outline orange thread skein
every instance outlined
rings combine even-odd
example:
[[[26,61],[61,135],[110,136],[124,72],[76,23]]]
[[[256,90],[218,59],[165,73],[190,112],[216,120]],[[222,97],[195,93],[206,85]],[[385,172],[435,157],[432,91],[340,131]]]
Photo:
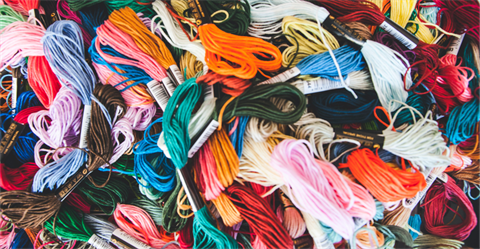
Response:
[[[209,69],[219,74],[226,75],[233,75],[239,78],[246,79],[250,79],[254,78],[258,71],[262,71],[274,72],[280,69],[282,61],[282,56],[280,50],[273,45],[259,38],[243,36],[239,36],[227,33],[221,30],[214,24],[205,24],[198,28],[201,41],[206,50],[205,60]]]
[[[419,171],[411,172],[404,170],[395,169],[391,167],[370,150],[365,148],[353,151],[347,158],[347,163],[340,164],[340,168],[349,168],[353,175],[362,185],[368,189],[373,196],[382,202],[393,202],[398,201],[404,198],[411,198],[426,187],[426,182],[424,176]]]

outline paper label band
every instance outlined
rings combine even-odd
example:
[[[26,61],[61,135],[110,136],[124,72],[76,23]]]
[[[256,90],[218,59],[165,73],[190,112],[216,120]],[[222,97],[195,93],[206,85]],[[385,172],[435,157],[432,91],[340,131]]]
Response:
[[[268,84],[272,84],[282,82],[284,82],[290,79],[299,75],[301,70],[296,67],[293,68],[289,69],[284,72],[273,77],[269,79],[258,84],[259,85]]]
[[[431,169],[433,168],[427,168],[427,172],[424,173],[427,174],[426,181],[427,185],[426,185],[425,189],[424,189],[416,194],[413,198],[407,199],[405,201],[407,205],[408,205],[413,209],[423,198],[428,190],[436,179],[437,177],[438,176],[434,173],[436,172]]]
[[[178,86],[184,82],[185,80],[181,71],[175,63],[168,68],[167,73],[177,86]]]
[[[165,77],[167,78],[162,79],[162,82],[165,87],[165,88],[169,95],[169,97],[171,97],[176,89],[176,87],[177,87],[175,83],[170,77]]]
[[[328,238],[326,233],[322,231],[322,235],[323,236],[314,238],[314,242],[316,247],[319,249],[335,249],[334,245],[333,244]]]
[[[12,107],[12,113],[14,114],[16,110],[18,95],[18,84],[19,78],[15,77],[12,77],[11,99]]]
[[[19,137],[22,133],[26,125],[24,125],[14,121],[13,120],[7,131],[2,138],[0,142],[0,162],[4,157],[8,156],[11,151],[12,151],[15,144],[18,140]]]
[[[91,115],[91,109],[92,109],[91,105],[85,105],[84,107],[82,123],[80,137],[79,148],[86,148],[87,146],[87,140],[88,130],[90,125]]]
[[[188,4],[192,12],[192,14],[196,20],[196,24],[199,26],[210,23],[212,23],[212,21],[209,14],[207,13],[205,8],[204,7],[200,2],[204,0],[188,0]]]
[[[357,34],[354,30],[351,29],[343,23],[339,21],[330,15],[329,15],[322,24],[322,28],[323,27],[338,36],[343,37],[349,41],[353,44],[360,48],[365,44],[366,40],[366,39]]]
[[[98,249],[115,249],[114,247],[110,245],[107,241],[99,237],[95,234],[93,234],[88,241],[88,243]]]
[[[203,67],[203,75],[206,75],[207,74],[209,69],[207,65],[205,64]]]
[[[165,111],[168,101],[170,97],[164,84],[162,84],[159,82],[155,80],[154,80],[146,84],[150,93],[154,98],[162,109],[164,111]]]
[[[180,169],[177,168],[177,172],[178,174],[185,192],[191,205],[193,213],[194,212],[196,212],[205,206],[205,203],[204,203],[202,198],[199,193],[198,189],[195,182],[193,180],[187,165]]]
[[[112,233],[112,235],[110,241],[119,247],[125,249],[150,249],[151,247],[133,237],[124,231],[118,228]]]
[[[71,192],[86,178],[93,172],[90,171],[85,167],[81,167],[78,171],[65,182],[57,191],[57,196],[60,200],[62,203]]]
[[[446,51],[446,54],[449,54],[458,55],[458,53],[462,44],[463,40],[465,36],[465,34],[462,34],[460,38],[454,37],[450,45]]]
[[[343,139],[341,138],[351,139],[355,140],[359,142],[364,146],[372,148],[382,148],[384,143],[385,138],[376,133],[369,131],[368,133],[367,131],[355,130],[348,129],[334,128],[334,131],[335,135],[334,139]]]
[[[385,31],[393,36],[404,45],[409,49],[411,50],[415,48],[419,42],[419,39],[409,32],[387,17],[385,17],[385,21],[380,24],[379,27],[385,30]]]
[[[327,91],[336,89],[340,89],[345,87],[342,83],[341,81],[336,81],[325,78],[321,78],[307,81],[303,80],[304,81],[299,81],[299,83],[303,83],[303,89],[301,89],[305,95],[310,94]],[[349,79],[349,77],[344,81],[346,85],[348,85]]]
[[[448,181],[448,176],[447,174],[443,172],[444,173],[442,173],[436,178],[445,183]]]
[[[198,139],[197,138],[195,142],[193,145],[190,149],[188,153],[188,157],[191,158],[195,155],[195,154],[219,126],[219,122],[213,119],[203,131]]]

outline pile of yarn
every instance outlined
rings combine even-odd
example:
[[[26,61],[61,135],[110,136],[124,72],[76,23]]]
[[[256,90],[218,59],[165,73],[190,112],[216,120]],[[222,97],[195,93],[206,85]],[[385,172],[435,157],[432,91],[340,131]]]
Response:
[[[447,248],[477,247],[480,177],[480,87],[480,3],[474,0],[219,0],[0,0],[0,241],[0,249],[41,248],[196,248],[319,248]]]

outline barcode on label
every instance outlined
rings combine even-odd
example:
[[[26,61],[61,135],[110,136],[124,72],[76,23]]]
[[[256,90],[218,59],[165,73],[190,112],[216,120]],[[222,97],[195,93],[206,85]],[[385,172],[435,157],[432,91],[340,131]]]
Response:
[[[148,88],[150,92],[150,93],[155,99],[164,112],[165,111],[168,101],[170,97],[167,91],[165,86],[159,82],[155,80],[154,80],[146,84]]]
[[[169,96],[173,96],[173,94],[177,86],[174,81],[173,81],[168,77],[167,77],[163,79],[162,82],[166,89],[169,95]]]
[[[269,79],[258,84],[259,85],[268,84],[272,84],[282,82],[284,82],[300,74],[300,69],[299,69],[296,67],[295,67],[288,70]]]
[[[379,27],[385,30],[385,31],[393,36],[404,45],[409,49],[414,49],[417,45],[419,41],[415,36],[388,18],[386,17],[385,21],[380,24]]]
[[[454,37],[451,43],[446,52],[446,54],[449,54],[458,55],[459,50],[462,44],[465,34],[463,34],[459,37],[461,38]]]
[[[183,76],[180,70],[176,64],[172,64],[168,69],[167,72],[170,76],[173,81],[175,82],[176,86],[180,85],[181,84],[185,81]]]
[[[342,83],[341,81],[336,81],[325,78],[321,78],[317,79],[308,81],[302,81],[303,83],[303,93],[306,94],[311,94],[330,90],[343,88],[345,87]],[[348,84],[347,81],[349,79],[348,77],[346,81],[345,79],[345,84]]]
[[[114,247],[110,245],[107,241],[99,237],[95,234],[93,234],[88,241],[88,243],[98,249],[114,249]]]
[[[204,84],[204,98],[205,100],[214,98],[214,95],[213,86],[211,85]]]
[[[195,142],[191,148],[188,153],[188,157],[191,158],[195,155],[195,154],[200,148],[207,140],[210,136],[217,128],[219,125],[219,124],[216,120],[212,120],[206,128],[202,133],[201,135]]]
[[[80,137],[79,148],[86,148],[87,146],[87,140],[88,130],[90,125],[91,113],[91,109],[92,109],[91,105],[85,105],[84,107],[82,123]]]

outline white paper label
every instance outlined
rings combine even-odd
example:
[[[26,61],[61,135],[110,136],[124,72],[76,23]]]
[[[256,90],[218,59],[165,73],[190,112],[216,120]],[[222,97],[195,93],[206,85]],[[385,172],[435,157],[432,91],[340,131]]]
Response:
[[[150,93],[155,99],[164,112],[165,111],[168,101],[170,97],[167,91],[165,86],[159,82],[155,80],[154,80],[146,84],[148,88],[150,92]]]
[[[35,16],[35,11],[36,10],[32,9],[28,11],[29,17],[30,18],[36,17]]]
[[[268,84],[272,84],[282,82],[284,82],[290,79],[299,75],[301,70],[296,67],[293,68],[289,69],[284,72],[273,77],[265,81],[258,84],[259,85]]]
[[[465,34],[462,34],[460,38],[458,38],[454,37],[451,43],[446,52],[446,54],[449,54],[458,55],[459,50],[462,44],[463,40],[465,36]]]
[[[183,174],[181,170],[177,168],[178,169],[176,169],[181,182],[188,199],[190,201],[192,210],[195,214],[198,210],[197,207],[193,200],[195,200],[194,199],[190,190],[187,186],[188,186],[184,178]]]
[[[188,157],[191,158],[195,155],[195,154],[200,148],[207,140],[216,129],[218,128],[219,124],[220,123],[213,119],[202,133],[201,135],[196,141],[190,149],[188,153]]]
[[[150,249],[151,247],[135,238],[119,228],[117,228],[112,234],[110,241],[119,247],[125,249]]]
[[[181,71],[176,64],[174,64],[169,67],[168,71],[171,75],[174,81],[176,81],[176,84],[177,86],[183,83],[185,80]]]
[[[162,79],[162,82],[166,89],[170,97],[174,95],[173,94],[176,89],[176,85],[169,77],[165,77],[167,78]]]
[[[407,37],[399,30],[386,21],[384,21],[378,26],[381,28],[385,30],[385,31],[393,36],[404,45],[409,49],[414,49],[417,45],[417,44]]]
[[[12,109],[12,114],[14,114],[16,110],[18,94],[18,78],[14,77],[12,77],[11,99]]]
[[[80,137],[79,148],[86,148],[87,146],[87,140],[88,130],[90,125],[91,115],[91,109],[92,109],[91,105],[85,105],[84,107],[82,123]]]
[[[328,238],[326,233],[324,231],[321,237],[315,237],[314,240],[315,245],[317,248],[318,249],[335,249],[335,248],[333,244]]]
[[[203,75],[206,75],[208,73],[208,69],[209,69],[207,65],[205,64],[203,67]]]
[[[320,78],[318,79],[306,81],[299,81],[299,82],[303,83],[303,90],[302,88],[304,94],[310,94],[327,91],[336,89],[340,89],[345,87],[342,83],[341,81],[336,81],[325,78]],[[349,77],[344,81],[347,86],[349,83]]]
[[[438,179],[445,183],[448,181],[448,175],[445,173],[440,174],[437,178]]]
[[[433,168],[427,168],[427,172],[424,172],[428,174],[428,175],[426,179],[427,187],[426,185],[425,189],[417,193],[415,197],[408,199],[406,199],[406,204],[411,207],[412,210],[420,201],[424,197],[426,193],[433,183],[436,180],[437,176],[432,169]]]
[[[95,234],[93,234],[88,241],[88,243],[98,249],[116,249],[108,243],[109,242],[99,237]]]

